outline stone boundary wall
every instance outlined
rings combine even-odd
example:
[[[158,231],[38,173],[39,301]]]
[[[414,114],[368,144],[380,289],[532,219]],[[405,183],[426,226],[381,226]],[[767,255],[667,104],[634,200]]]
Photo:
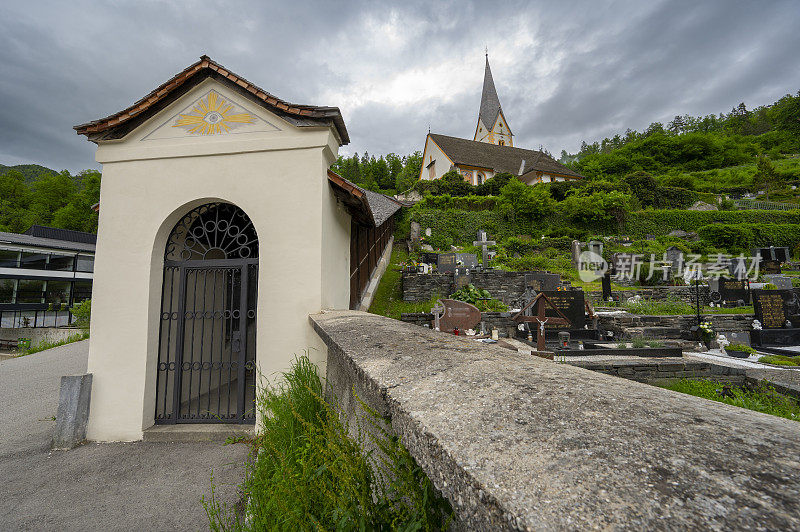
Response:
[[[635,315],[634,314],[599,315],[598,319],[598,328],[602,331],[612,331],[615,338],[630,338],[638,336],[653,338],[679,338],[685,340],[694,340],[690,329],[696,324],[696,317],[684,315],[680,316],[667,316]],[[704,315],[702,319],[712,321],[712,326],[715,331],[720,333],[749,331],[754,317],[750,314],[731,314],[727,315]]]
[[[455,291],[453,274],[439,273],[423,274],[407,272],[402,273],[402,292],[404,301],[423,301],[428,300],[435,296],[446,297]],[[505,301],[519,300],[525,292],[525,274],[531,272],[515,272],[498,270],[471,273],[471,281],[475,286],[488,291],[493,298]]]
[[[642,336],[648,338],[694,340],[690,330],[696,323],[696,316],[667,316],[635,315],[627,314],[599,315],[597,327],[603,335],[607,331],[614,332],[614,339],[624,339]],[[704,319],[711,321],[715,331],[723,333],[749,331],[754,316],[749,314],[731,314],[729,315],[705,315]],[[487,312],[481,314],[488,327],[498,327],[502,336],[506,335],[507,328],[512,328],[517,325],[511,319],[512,314],[508,312]],[[428,324],[434,319],[431,313],[402,313],[401,321],[421,326]]]
[[[469,340],[420,328],[388,318],[354,311],[330,311],[310,316],[311,324],[328,347],[327,378],[345,411],[354,411],[357,396],[381,414],[435,486],[451,503],[456,514],[455,529],[486,530],[599,529],[800,529],[800,442],[797,422],[711,401]]]
[[[580,361],[568,362],[569,364],[598,372],[638,381],[646,382],[687,378],[731,382],[737,384],[743,384],[746,380],[746,373],[744,369],[715,364],[708,362],[693,361],[677,358],[665,359],[651,361],[631,360],[599,361]]]
[[[612,296],[615,301],[626,301],[636,295],[640,295],[642,299],[655,301],[678,300],[691,304],[695,304],[695,288],[688,286],[658,286],[654,287],[639,287],[623,290],[612,290]],[[589,291],[586,298],[596,305],[602,302],[602,291]],[[704,305],[710,304],[709,288],[706,284],[699,287],[701,299]]]
[[[477,287],[489,291],[492,297],[508,303],[515,302],[521,299],[525,291],[525,274],[530,272],[516,272],[499,270],[471,273],[472,283]],[[438,273],[425,274],[402,272],[402,292],[404,301],[426,301],[435,296],[446,297],[455,291],[452,274]],[[641,295],[643,299],[659,301],[673,299],[693,304],[695,296],[694,287],[684,286],[657,286],[653,287],[639,287],[623,290],[615,290],[611,292],[615,300],[625,301],[635,295]],[[602,299],[602,291],[587,292],[587,299],[597,305]],[[704,304],[710,303],[708,285],[700,285],[700,295]]]
[[[507,336],[507,329],[517,326],[511,319],[512,314],[508,312],[482,312],[482,321],[486,323],[487,328],[495,327],[499,329],[501,336]],[[401,316],[401,321],[414,324],[423,327],[430,324],[435,319],[432,313],[403,313]]]

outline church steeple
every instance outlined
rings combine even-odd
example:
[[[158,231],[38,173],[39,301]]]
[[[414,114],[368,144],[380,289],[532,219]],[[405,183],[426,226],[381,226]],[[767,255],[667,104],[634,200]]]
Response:
[[[485,72],[478,120],[474,140],[489,143],[509,146],[513,146],[513,135],[506,121],[502,110],[494,83],[488,59],[488,50],[486,54]]]

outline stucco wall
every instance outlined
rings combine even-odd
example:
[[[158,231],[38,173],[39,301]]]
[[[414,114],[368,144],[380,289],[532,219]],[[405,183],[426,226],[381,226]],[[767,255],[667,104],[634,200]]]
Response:
[[[212,85],[216,91],[235,100],[235,94],[212,80],[205,81],[121,141],[101,144],[96,159],[104,164],[93,298],[92,338],[88,371],[95,374],[88,437],[93,440],[138,440],[143,429],[153,425],[159,320],[164,246],[169,233],[180,217],[194,207],[214,200],[233,203],[249,214],[258,234],[260,248],[257,313],[258,318],[256,359],[262,374],[268,378],[287,368],[294,354],[311,347],[310,358],[324,364],[325,350],[303,317],[324,307],[348,308],[349,222],[331,195],[325,172],[338,151],[338,143],[329,128],[296,128],[250,103],[249,109],[280,128],[276,131],[235,135],[143,140],[150,132]]]

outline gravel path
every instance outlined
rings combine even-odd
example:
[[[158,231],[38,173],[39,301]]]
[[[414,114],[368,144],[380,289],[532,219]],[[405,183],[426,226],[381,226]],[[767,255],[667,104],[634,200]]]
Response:
[[[243,445],[224,445],[212,442],[194,443],[151,443],[87,444],[73,450],[53,452],[49,449],[58,400],[61,375],[85,373],[89,341],[83,341],[22,357],[0,361],[0,478],[2,482],[0,501],[0,530],[208,530],[208,523],[200,498],[210,495],[212,469],[218,497],[229,503],[237,502],[237,485],[241,482],[248,449]]]

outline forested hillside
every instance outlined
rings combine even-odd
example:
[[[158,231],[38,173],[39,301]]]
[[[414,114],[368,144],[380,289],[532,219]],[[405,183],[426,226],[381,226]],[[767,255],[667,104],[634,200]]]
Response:
[[[91,210],[91,206],[99,200],[101,174],[95,170],[86,170],[74,176],[67,171],[57,172],[38,165],[22,165],[13,167],[0,167],[0,231],[22,232],[34,224],[91,232],[97,232],[97,214]]]

